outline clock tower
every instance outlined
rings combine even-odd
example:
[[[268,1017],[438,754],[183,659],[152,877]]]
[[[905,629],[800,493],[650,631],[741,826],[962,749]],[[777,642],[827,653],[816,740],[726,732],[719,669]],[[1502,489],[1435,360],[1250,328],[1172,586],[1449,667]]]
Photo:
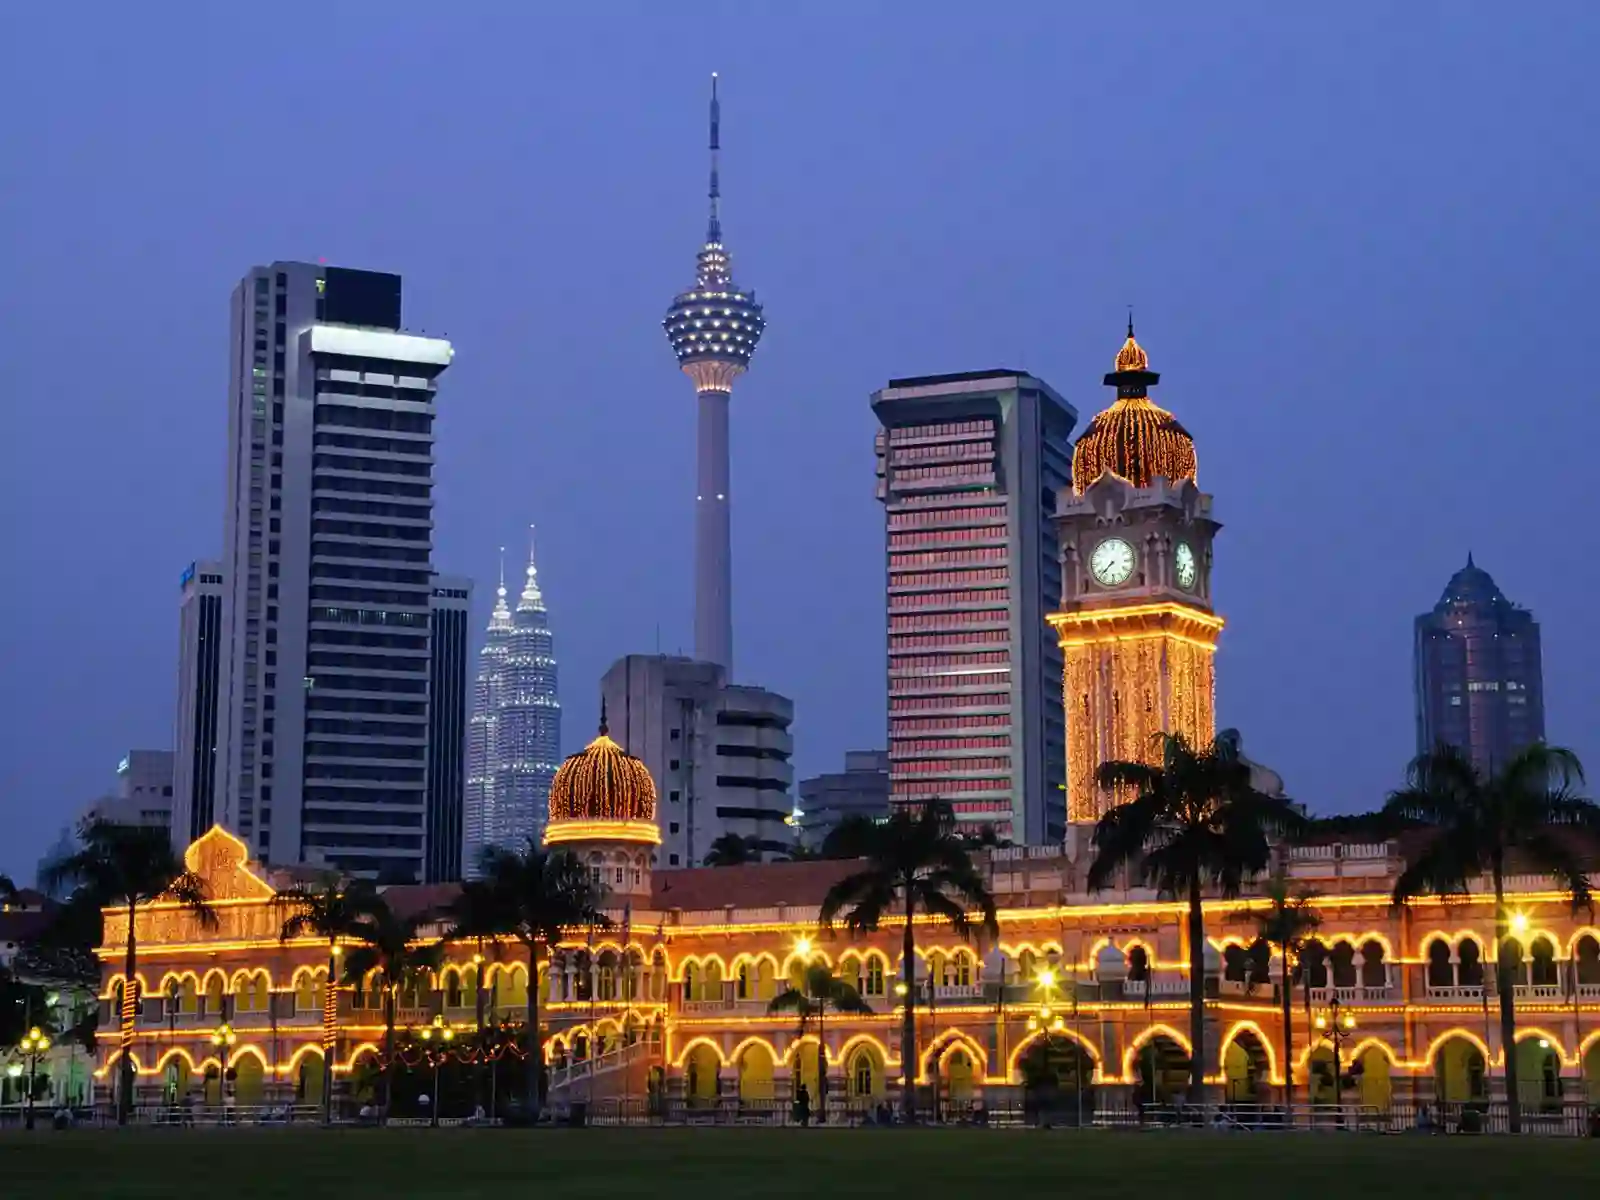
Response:
[[[1063,652],[1068,822],[1095,822],[1113,803],[1094,782],[1098,766],[1107,759],[1157,761],[1159,733],[1181,733],[1199,745],[1214,738],[1214,651],[1223,622],[1211,605],[1212,546],[1219,524],[1213,517],[1212,498],[1198,489],[1193,439],[1175,418],[1148,398],[1159,378],[1134,336],[1131,317],[1127,337],[1104,384],[1116,388],[1116,400],[1090,423],[1074,450],[1071,488],[1059,493],[1056,511],[1062,583],[1059,611],[1049,616]]]

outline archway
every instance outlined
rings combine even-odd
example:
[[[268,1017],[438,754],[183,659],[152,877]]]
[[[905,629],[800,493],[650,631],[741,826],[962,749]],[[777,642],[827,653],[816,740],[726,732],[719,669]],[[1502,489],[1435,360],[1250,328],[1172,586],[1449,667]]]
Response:
[[[1388,1054],[1380,1047],[1374,1044],[1366,1047],[1356,1058],[1353,1071],[1358,1077],[1357,1087],[1360,1104],[1386,1113],[1391,1106],[1392,1092],[1391,1062]]]
[[[804,1086],[813,1105],[816,1105],[819,1094],[818,1069],[819,1057],[819,1041],[812,1035],[790,1045],[787,1058],[791,1074],[791,1088],[793,1096],[798,1096],[800,1087]]]
[[[738,1093],[741,1103],[768,1102],[774,1100],[774,1075],[775,1059],[770,1049],[762,1042],[751,1042],[737,1055]]]
[[[714,1104],[719,1093],[721,1061],[717,1050],[708,1044],[702,1043],[692,1048],[685,1059],[684,1094],[689,1107],[700,1107]]]
[[[1223,1056],[1224,1098],[1227,1103],[1255,1105],[1267,1102],[1271,1076],[1271,1060],[1266,1048],[1257,1034],[1252,1029],[1243,1029],[1228,1042]]]
[[[168,1059],[163,1074],[163,1103],[170,1106],[185,1105],[192,1077],[192,1072],[188,1062],[180,1053],[174,1053]]]
[[[1335,1063],[1332,1049],[1324,1041],[1312,1047],[1307,1060],[1307,1082],[1310,1101],[1315,1105],[1332,1105],[1339,1100],[1339,1089],[1335,1087],[1334,1071]]]
[[[232,1065],[233,1077],[230,1089],[235,1103],[241,1107],[258,1107],[264,1102],[264,1062],[253,1053],[245,1053],[236,1058]]]
[[[1186,1093],[1189,1085],[1191,1067],[1189,1054],[1178,1042],[1164,1034],[1156,1034],[1137,1049],[1135,1062],[1138,1079],[1136,1099],[1140,1105],[1169,1105],[1179,1095]]]
[[[1518,1096],[1525,1111],[1555,1110],[1560,1108],[1563,1093],[1560,1073],[1561,1063],[1559,1051],[1553,1042],[1541,1035],[1534,1034],[1518,1040],[1515,1059]]]
[[[1600,1036],[1595,1036],[1582,1057],[1583,1071],[1583,1082],[1586,1089],[1586,1098],[1591,1105],[1600,1102]]]
[[[312,1050],[301,1055],[296,1070],[296,1093],[295,1102],[300,1105],[321,1106],[323,1099],[324,1071],[322,1054],[318,1051]]]
[[[972,1054],[964,1044],[956,1043],[942,1053],[938,1062],[938,1084],[943,1097],[940,1110],[947,1117],[961,1117],[970,1112],[977,1098],[978,1069]]]
[[[886,1095],[884,1063],[876,1049],[867,1045],[861,1045],[850,1052],[846,1060],[845,1071],[845,1080],[848,1098],[852,1108],[865,1108],[882,1101]]]
[[[1486,1066],[1483,1054],[1466,1036],[1457,1035],[1449,1038],[1436,1048],[1433,1058],[1436,1096],[1442,1102],[1456,1103],[1487,1099],[1488,1094]]]
[[[1062,1035],[1050,1034],[1038,1038],[1027,1046],[1017,1061],[1024,1092],[1024,1110],[1033,1119],[1045,1118],[1066,1123],[1086,1123],[1092,1119],[1095,1109],[1094,1077],[1095,1063],[1087,1051],[1074,1039]]]

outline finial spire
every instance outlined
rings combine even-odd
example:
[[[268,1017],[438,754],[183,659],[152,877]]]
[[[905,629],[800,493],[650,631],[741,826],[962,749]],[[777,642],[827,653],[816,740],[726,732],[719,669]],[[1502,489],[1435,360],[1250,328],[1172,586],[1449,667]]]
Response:
[[[541,591],[538,584],[534,540],[535,526],[530,523],[529,530],[530,546],[524,587],[519,600],[518,610],[524,610],[542,608],[544,604]]]
[[[710,210],[707,240],[708,244],[719,244],[722,240],[719,209],[720,195],[719,177],[720,125],[720,107],[717,90],[717,73],[713,72],[711,79],[712,86],[709,113],[710,137],[709,141],[710,159],[710,177],[709,194]]]
[[[609,732],[606,701],[603,695],[601,701],[599,732],[600,736],[608,736]]]
[[[507,591],[505,579],[505,547],[501,545],[499,563],[499,581],[489,627],[490,631],[508,632],[512,625],[511,612],[507,603]]]
[[[1469,548],[1469,552],[1467,562],[1467,567],[1472,568],[1475,566],[1472,552]]]
[[[506,595],[505,574],[505,547],[503,544],[499,549],[499,581],[497,595],[503,599]]]
[[[1134,338],[1133,306],[1130,304],[1128,307],[1128,316],[1127,335],[1130,339]]]

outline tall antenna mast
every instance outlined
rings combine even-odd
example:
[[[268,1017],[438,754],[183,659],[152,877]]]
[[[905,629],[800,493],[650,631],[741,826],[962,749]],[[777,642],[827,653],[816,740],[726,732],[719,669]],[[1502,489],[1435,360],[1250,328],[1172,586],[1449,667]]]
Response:
[[[709,188],[710,210],[707,241],[712,244],[720,244],[722,240],[719,209],[720,193],[719,179],[720,123],[720,107],[717,92],[717,74],[713,71],[709,118],[710,181]]]

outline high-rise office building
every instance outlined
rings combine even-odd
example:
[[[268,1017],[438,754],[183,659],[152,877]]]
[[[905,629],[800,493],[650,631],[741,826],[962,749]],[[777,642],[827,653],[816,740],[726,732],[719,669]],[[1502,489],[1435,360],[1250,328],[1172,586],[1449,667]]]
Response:
[[[1018,371],[994,370],[893,380],[871,398],[881,428],[876,436],[878,495],[886,509],[890,802],[946,799],[965,828],[992,827],[998,835],[1020,843],[1058,842],[1065,832],[1063,797],[1065,741],[1061,702],[1061,655],[1044,622],[1061,593],[1055,518],[1056,493],[1070,482],[1074,409],[1043,381]]]
[[[222,624],[224,577],[220,562],[195,561],[183,572],[181,583],[177,708],[174,735],[174,764],[172,826],[175,847],[181,850],[211,827],[216,818],[219,693],[223,647]]]
[[[454,882],[463,878],[462,871],[469,642],[467,631],[471,596],[471,581],[465,578],[435,575],[431,600],[425,863],[423,874],[424,883]]]
[[[169,831],[173,821],[174,775],[174,752],[165,750],[130,750],[117,764],[115,790],[86,805],[80,820],[101,820],[120,825],[153,827]]]
[[[1443,742],[1461,748],[1484,773],[1498,769],[1518,750],[1544,738],[1541,643],[1539,626],[1531,613],[1507,600],[1488,573],[1476,565],[1469,553],[1466,565],[1452,576],[1434,609],[1416,617],[1414,650],[1417,750],[1421,755]]]
[[[793,702],[759,687],[728,685],[725,669],[713,663],[666,655],[630,655],[614,663],[602,679],[601,690],[611,737],[646,764],[661,791],[657,811],[661,833],[660,866],[698,866],[716,838],[729,833],[756,840],[764,853],[779,854],[794,844],[785,822],[791,814]]]
[[[550,786],[560,765],[560,709],[553,637],[531,547],[523,586],[514,611],[508,605],[503,576],[489,622],[475,683],[468,743],[466,836],[464,866],[468,877],[474,876],[483,849],[493,845],[515,850],[542,835],[548,816]]]
[[[706,240],[697,257],[696,283],[675,298],[663,324],[681,368],[694,384],[698,404],[695,521],[695,657],[732,671],[732,635],[730,513],[729,410],[733,380],[747,368],[765,327],[763,310],[752,291],[741,290],[733,281],[730,256],[722,241],[719,174],[720,114],[715,74],[710,105],[710,215]]]
[[[400,276],[284,261],[249,271],[232,294],[229,476],[225,528],[221,767],[222,821],[270,864],[308,863],[390,880],[418,880],[424,868],[432,570],[433,423],[439,377],[453,358],[449,341],[402,332]]]

